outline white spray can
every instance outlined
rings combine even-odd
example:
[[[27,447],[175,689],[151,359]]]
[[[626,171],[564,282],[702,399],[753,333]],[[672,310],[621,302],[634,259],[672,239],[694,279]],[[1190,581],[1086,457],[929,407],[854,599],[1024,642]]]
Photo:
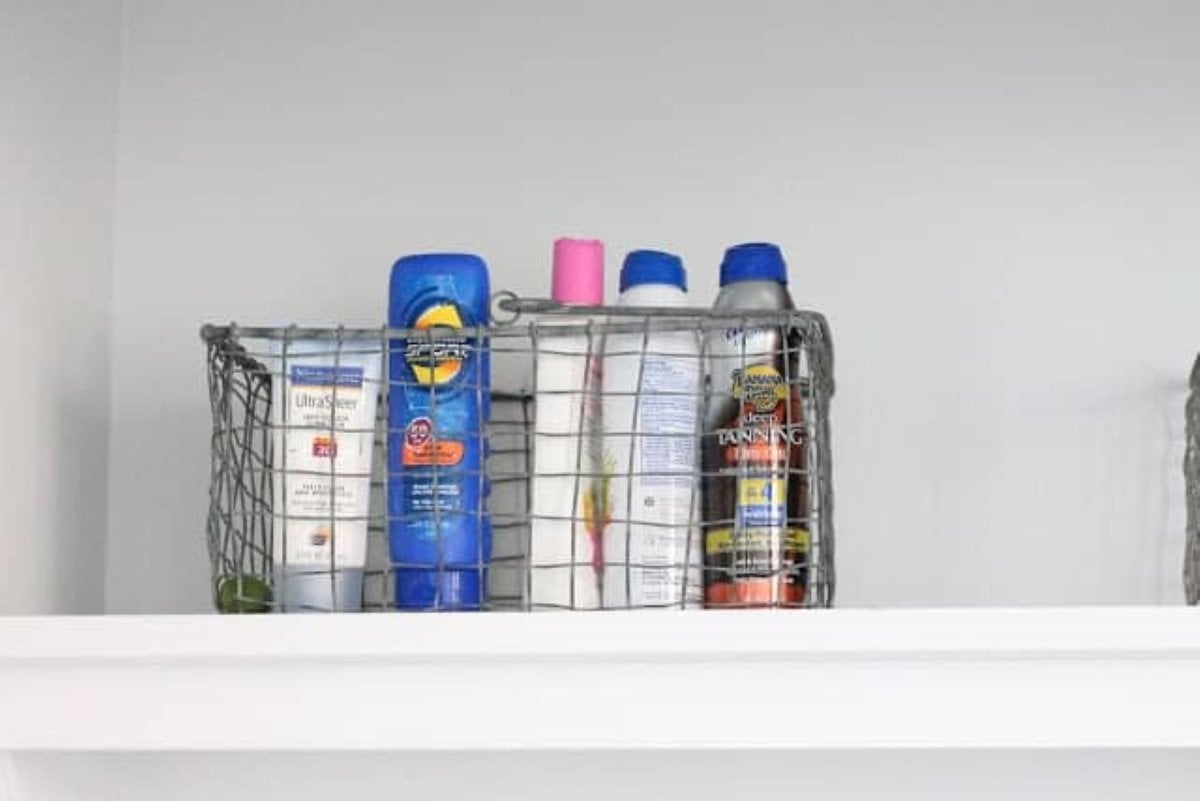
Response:
[[[678,318],[648,316],[613,317],[613,323],[643,323],[637,332],[609,333],[604,344],[603,459],[612,514],[603,534],[604,572],[604,608],[681,608],[701,605],[702,591],[697,438],[704,383],[698,330],[681,330]],[[686,273],[678,256],[657,251],[639,250],[628,253],[621,271],[619,307],[686,307]]]

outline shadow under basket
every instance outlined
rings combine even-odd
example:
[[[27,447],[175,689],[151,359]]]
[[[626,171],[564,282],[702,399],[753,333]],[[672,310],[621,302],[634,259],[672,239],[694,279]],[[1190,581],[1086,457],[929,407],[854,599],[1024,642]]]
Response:
[[[832,341],[824,317],[809,311],[721,312],[697,309],[578,308],[509,296],[499,304],[507,319],[491,326],[395,329],[203,327],[212,415],[210,504],[207,525],[214,606],[222,613],[353,611],[581,610],[828,607],[835,586],[829,410],[833,389]]]

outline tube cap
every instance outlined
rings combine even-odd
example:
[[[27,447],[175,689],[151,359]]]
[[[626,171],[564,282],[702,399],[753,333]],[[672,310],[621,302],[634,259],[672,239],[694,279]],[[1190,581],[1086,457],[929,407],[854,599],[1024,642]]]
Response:
[[[777,245],[769,243],[746,243],[730,247],[726,251],[720,269],[720,285],[743,281],[774,281],[787,285],[787,268],[781,250]]]
[[[478,569],[442,569],[403,568],[395,570],[395,602],[399,609],[475,610],[480,608],[482,584],[482,571]]]
[[[551,294],[553,300],[574,305],[602,305],[604,298],[604,247],[600,240],[560,238],[554,242]]]
[[[686,272],[679,256],[669,253],[653,250],[635,250],[626,255],[620,274],[619,289],[623,292],[633,286],[652,284],[661,284],[673,286],[686,291]]]
[[[330,569],[317,566],[288,566],[278,578],[278,596],[275,610],[289,613],[306,612],[360,612],[362,607],[364,570],[360,569],[338,569],[331,574]]]

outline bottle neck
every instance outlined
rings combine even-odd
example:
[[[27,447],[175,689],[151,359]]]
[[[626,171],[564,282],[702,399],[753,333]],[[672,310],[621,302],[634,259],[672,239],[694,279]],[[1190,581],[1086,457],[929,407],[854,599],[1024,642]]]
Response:
[[[790,309],[794,307],[793,302],[786,285],[770,280],[747,280],[728,283],[720,289],[715,304],[715,308],[772,309]]]
[[[619,295],[618,306],[686,306],[688,302],[686,292],[678,286],[669,284],[638,284],[628,288]]]

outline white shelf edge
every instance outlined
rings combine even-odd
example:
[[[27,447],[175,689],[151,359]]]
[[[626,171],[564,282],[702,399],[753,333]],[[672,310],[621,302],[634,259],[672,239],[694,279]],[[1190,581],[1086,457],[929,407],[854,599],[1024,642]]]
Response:
[[[1200,611],[1180,607],[842,611],[811,612],[242,616],[176,616],[0,619],[0,750],[319,750],[754,748],[1200,748],[1200,694],[1193,690],[1200,666]]]

